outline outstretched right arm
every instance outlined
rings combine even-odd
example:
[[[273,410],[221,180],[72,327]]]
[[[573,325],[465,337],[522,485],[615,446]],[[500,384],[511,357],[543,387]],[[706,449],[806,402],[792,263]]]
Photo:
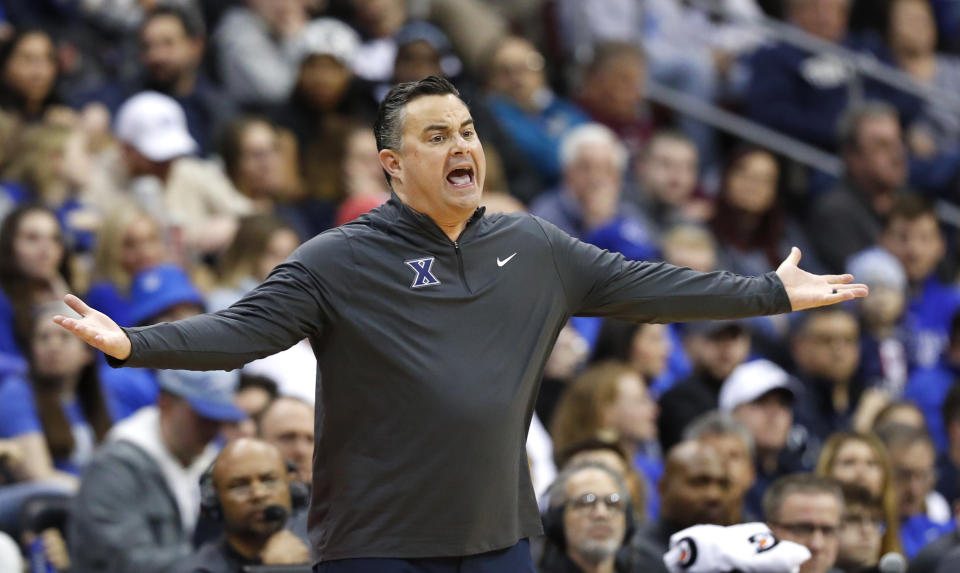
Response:
[[[80,319],[54,317],[56,322],[111,357],[114,365],[171,369],[208,370],[230,370],[285,349],[306,337],[318,334],[334,313],[336,294],[330,289],[337,281],[322,281],[317,271],[329,276],[339,276],[346,258],[341,250],[347,248],[342,233],[334,231],[311,240],[295,252],[288,261],[277,267],[265,281],[232,306],[219,312],[192,317],[184,320],[145,327],[122,329],[105,315],[90,308],[77,298],[69,296],[66,302],[81,315]]]

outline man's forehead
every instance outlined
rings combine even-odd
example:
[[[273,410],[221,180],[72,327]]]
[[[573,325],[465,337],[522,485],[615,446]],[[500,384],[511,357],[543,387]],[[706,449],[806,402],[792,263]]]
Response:
[[[841,508],[840,500],[833,494],[826,492],[812,492],[796,491],[786,495],[783,502],[783,507],[788,507],[796,513],[803,513],[822,514],[824,510],[831,511],[836,510],[838,514]]]
[[[568,495],[575,496],[581,495],[585,493],[590,493],[603,494],[617,491],[617,486],[615,480],[606,472],[597,468],[587,468],[577,472],[571,476],[567,483],[567,489]]]
[[[733,433],[727,433],[721,434],[710,434],[703,436],[702,440],[719,452],[721,449],[725,453],[732,451],[745,451],[749,450],[749,446],[744,437]]]
[[[240,451],[232,451],[223,459],[219,460],[215,468],[215,474],[219,481],[234,479],[244,477],[251,477],[260,475],[267,472],[276,471],[284,472],[285,466],[282,458],[276,448],[265,448],[247,449]]]
[[[472,119],[469,109],[463,101],[452,93],[442,95],[430,95],[418,97],[406,105],[405,112],[405,126],[409,132],[418,132],[428,125],[448,125],[459,126],[464,122]]]

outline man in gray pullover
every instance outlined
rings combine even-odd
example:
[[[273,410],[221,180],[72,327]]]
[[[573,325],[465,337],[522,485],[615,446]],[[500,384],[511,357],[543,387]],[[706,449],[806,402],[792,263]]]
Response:
[[[471,571],[533,571],[526,540],[542,532],[523,445],[542,370],[560,329],[572,315],[604,316],[636,321],[667,322],[782,313],[866,296],[868,290],[848,275],[815,276],[798,269],[800,254],[796,248],[775,273],[749,278],[724,272],[702,273],[661,263],[635,262],[575,240],[548,223],[527,214],[485,216],[479,204],[485,173],[485,158],[468,108],[448,81],[431,77],[395,87],[382,102],[376,126],[380,161],[395,194],[389,202],[354,222],[325,232],[305,243],[255,290],[228,309],[172,323],[125,330],[72,295],[66,300],[83,318],[55,317],[55,321],[110,356],[113,365],[195,369],[232,369],[310,338],[323,376],[316,416],[317,428],[309,525],[316,572],[399,571],[407,567],[477,567]]]

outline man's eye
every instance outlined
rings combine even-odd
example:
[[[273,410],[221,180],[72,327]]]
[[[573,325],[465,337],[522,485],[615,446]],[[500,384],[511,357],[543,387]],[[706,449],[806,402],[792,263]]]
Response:
[[[444,138],[442,135],[435,135],[431,137],[430,141],[436,143],[438,143],[443,142]]]
[[[466,130],[463,132],[463,136],[465,139],[469,139],[473,137],[474,133],[472,130]]]

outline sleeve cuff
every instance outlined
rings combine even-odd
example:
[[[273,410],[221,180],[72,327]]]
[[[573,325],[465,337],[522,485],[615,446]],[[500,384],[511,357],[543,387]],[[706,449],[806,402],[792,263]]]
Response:
[[[130,354],[126,359],[122,360],[115,358],[114,357],[104,353],[107,364],[112,368],[122,368],[130,365],[130,362],[134,355],[135,349],[135,339],[134,335],[136,329],[121,327],[121,328],[126,334],[131,344],[131,350]]]
[[[775,294],[776,299],[774,304],[776,308],[772,314],[784,314],[793,312],[792,304],[790,302],[789,297],[783,284],[782,281],[775,271],[771,271],[766,274],[774,284]]]

